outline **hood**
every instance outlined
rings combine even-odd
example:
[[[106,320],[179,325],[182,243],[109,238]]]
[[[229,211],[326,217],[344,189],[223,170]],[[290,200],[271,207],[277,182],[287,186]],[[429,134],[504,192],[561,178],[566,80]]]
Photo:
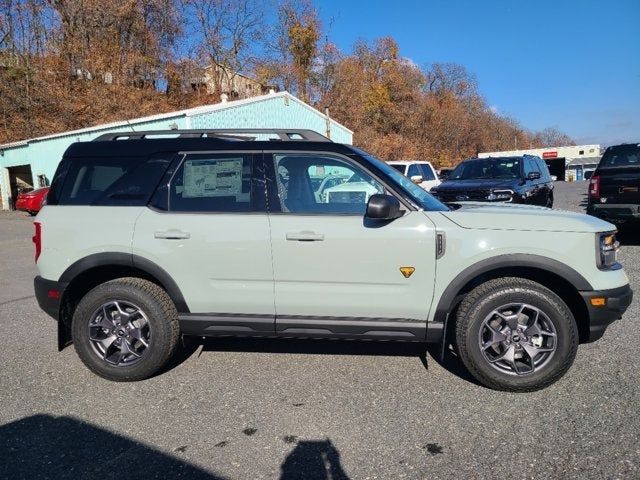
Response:
[[[447,218],[461,227],[469,229],[512,230],[527,231],[544,231],[593,233],[617,230],[613,224],[585,214],[559,210],[554,210],[543,207],[518,204],[490,204],[478,202],[466,202],[457,204],[461,207],[456,210],[440,212]]]
[[[460,191],[479,190],[512,188],[519,183],[519,179],[469,179],[467,180],[444,180],[438,187],[438,191]]]

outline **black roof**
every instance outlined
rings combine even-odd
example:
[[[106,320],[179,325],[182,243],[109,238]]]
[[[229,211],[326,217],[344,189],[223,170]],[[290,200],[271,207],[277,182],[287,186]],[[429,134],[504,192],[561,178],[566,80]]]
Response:
[[[76,142],[69,146],[64,155],[66,157],[82,157],[123,156],[147,156],[154,153],[164,152],[195,151],[293,151],[297,150],[320,151],[327,151],[345,154],[353,154],[354,150],[349,145],[327,142],[294,141],[286,142],[262,141],[230,141],[213,138],[178,138],[170,139]]]
[[[78,142],[69,146],[64,157],[143,156],[163,152],[196,151],[260,151],[264,150],[291,151],[299,150],[326,151],[347,154],[355,153],[352,146],[335,143],[322,135],[310,130],[298,129],[219,129],[215,130],[176,130],[160,131],[120,132],[104,134],[90,142]],[[276,135],[274,140],[255,140],[262,134]]]

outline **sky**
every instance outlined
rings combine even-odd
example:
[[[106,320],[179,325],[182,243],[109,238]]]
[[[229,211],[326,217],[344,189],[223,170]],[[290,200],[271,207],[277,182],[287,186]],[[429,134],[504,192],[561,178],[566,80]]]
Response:
[[[527,129],[540,130],[549,126],[557,127],[572,136],[578,144],[595,144],[607,145],[625,142],[640,142],[640,0],[435,0],[413,1],[315,0],[315,4],[330,38],[344,52],[349,52],[356,40],[372,41],[382,36],[393,36],[399,44],[401,55],[422,66],[435,62],[455,62],[463,65],[477,77],[480,90],[493,110],[515,117]]]

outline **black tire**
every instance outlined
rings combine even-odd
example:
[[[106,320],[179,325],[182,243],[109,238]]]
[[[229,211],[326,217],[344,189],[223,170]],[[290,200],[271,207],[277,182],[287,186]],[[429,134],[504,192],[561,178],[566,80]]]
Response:
[[[553,195],[551,192],[548,196],[546,206],[548,208],[552,208],[553,206],[554,198],[553,200]]]
[[[546,387],[558,380],[571,366],[575,357],[579,340],[578,332],[575,320],[570,310],[560,297],[547,288],[531,280],[515,277],[506,277],[485,282],[468,293],[462,301],[458,309],[456,319],[456,344],[459,355],[469,372],[482,384],[492,389],[517,392],[535,391]],[[532,371],[519,374],[501,369],[496,364],[489,361],[480,344],[483,340],[482,332],[490,331],[485,323],[488,318],[502,319],[490,315],[503,305],[525,304],[539,311],[544,322],[550,322],[549,329],[555,330],[555,340],[551,337],[544,341],[552,342],[555,349],[552,353],[533,354],[534,358],[545,359],[538,369],[531,365]],[[511,348],[512,344],[518,355],[523,355],[524,340],[511,331],[506,341],[499,343],[499,348]],[[517,317],[529,321],[534,315]],[[533,357],[527,355],[522,357],[534,363]],[[514,339],[522,343],[514,344]],[[507,341],[509,346],[505,347]]]
[[[72,337],[75,349],[82,362],[93,372],[106,379],[114,381],[136,381],[150,377],[162,369],[175,352],[179,338],[179,325],[176,307],[166,292],[159,286],[149,281],[138,278],[129,277],[113,280],[99,285],[86,294],[79,303],[74,314],[72,324]],[[148,323],[147,333],[149,331],[148,345],[137,359],[130,355],[134,363],[117,365],[111,364],[100,356],[89,336],[90,324],[95,313],[100,311],[101,306],[115,301],[135,305],[143,312]]]

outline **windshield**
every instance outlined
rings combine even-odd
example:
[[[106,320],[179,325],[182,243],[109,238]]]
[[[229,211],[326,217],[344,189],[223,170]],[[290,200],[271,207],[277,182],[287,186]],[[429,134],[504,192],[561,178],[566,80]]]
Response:
[[[449,180],[487,179],[512,179],[521,177],[521,158],[488,158],[486,159],[478,159],[466,160],[459,164],[447,178]]]
[[[608,148],[602,158],[599,167],[601,168],[616,167],[640,167],[640,144],[635,145],[622,145]]]
[[[361,150],[354,147],[353,149],[356,151],[389,177],[392,182],[399,186],[412,197],[413,200],[423,209],[427,211],[449,211],[450,209],[426,191],[412,182],[411,180],[386,163],[376,158]]]

